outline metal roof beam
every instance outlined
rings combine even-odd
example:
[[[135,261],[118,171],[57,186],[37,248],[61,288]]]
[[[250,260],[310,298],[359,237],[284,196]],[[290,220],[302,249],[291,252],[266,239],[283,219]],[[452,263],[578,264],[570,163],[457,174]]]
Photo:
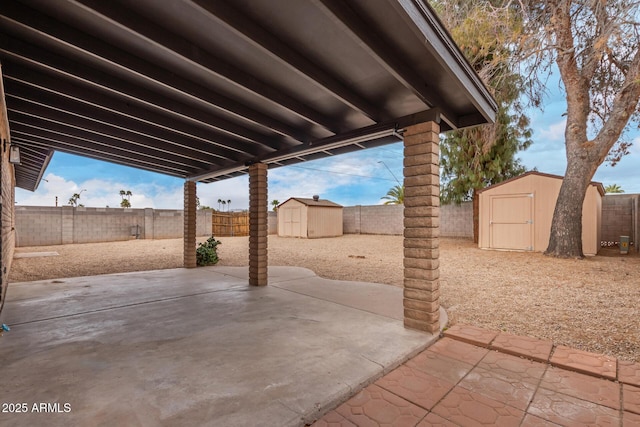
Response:
[[[461,89],[466,92],[479,112],[485,119],[483,123],[495,123],[495,117],[498,107],[488,90],[481,80],[469,64],[462,53],[436,15],[423,0],[394,0],[390,2],[393,7],[401,11],[401,16],[410,21],[416,35],[427,43],[429,47],[442,62],[446,72],[462,84]]]
[[[182,74],[167,70],[124,51],[118,46],[110,45],[85,33],[65,25],[59,21],[55,21],[36,11],[22,6],[15,2],[0,2],[0,22],[5,27],[16,33],[34,40],[38,45],[55,47],[55,49],[73,57],[77,61],[122,77],[129,81],[135,81],[140,85],[153,86],[153,89],[175,99],[188,98],[215,114],[221,111],[233,115],[235,119],[244,122],[249,121],[275,133],[269,138],[265,136],[261,139],[276,148],[293,144],[301,132],[242,104],[201,85],[183,78]],[[53,6],[63,11],[65,3],[59,2]]]
[[[11,101],[9,105],[17,109],[20,104],[25,108],[29,109],[31,105],[35,106],[40,105],[52,109],[65,111],[69,114],[126,131],[137,134],[144,138],[153,138],[167,143],[166,151],[171,152],[176,149],[180,150],[179,156],[186,157],[190,153],[188,158],[205,160],[217,164],[224,163],[225,157],[216,153],[214,148],[210,145],[180,134],[176,134],[165,129],[159,128],[137,121],[125,116],[105,111],[90,105],[27,87],[16,87],[13,83],[9,85],[8,98],[18,102]]]
[[[20,144],[20,151],[21,163],[14,165],[15,177],[17,186],[28,190],[35,191],[38,187],[44,173],[50,161],[54,151],[46,147],[45,149],[31,146],[25,146]],[[12,144],[18,142],[12,136]]]
[[[46,150],[36,149],[31,147],[25,146],[20,146],[20,154],[21,158],[25,156],[30,159],[38,161],[44,161],[50,154],[50,150]]]
[[[150,164],[156,164],[162,168],[167,168],[186,173],[197,168],[172,159],[167,156],[160,156],[153,148],[138,147],[134,149],[128,141],[112,138],[108,136],[68,125],[51,120],[28,115],[20,112],[9,110],[10,119],[12,123],[12,133],[19,131],[27,134],[36,131],[36,133],[31,133],[46,139],[48,131],[57,138],[64,136],[67,143],[82,148],[89,149],[92,144],[100,147],[98,151],[126,160],[128,155]],[[198,167],[205,167],[206,163],[200,163]]]
[[[446,104],[440,95],[435,91],[429,88],[429,84],[412,67],[405,63],[393,48],[378,34],[371,31],[372,23],[366,21],[363,14],[353,9],[348,2],[329,0],[313,0],[319,7],[357,41],[381,65],[400,82],[428,106],[440,108],[444,119],[453,127],[457,127],[457,116],[451,111],[446,108]]]
[[[20,146],[20,155],[21,163],[25,163],[25,161],[27,161],[31,163],[39,163],[45,160],[47,156],[42,156],[34,155],[30,153],[28,153],[26,149],[28,147]]]
[[[419,113],[398,118],[394,120],[377,124],[332,137],[317,140],[303,146],[295,147],[286,151],[282,150],[276,153],[270,154],[262,158],[256,159],[259,161],[271,162],[282,159],[295,157],[302,154],[306,155],[351,145],[356,145],[362,148],[362,144],[374,140],[386,137],[397,137],[398,140],[402,140],[401,129],[416,124],[433,121],[440,124],[441,118],[440,110],[436,108]]]
[[[54,71],[90,84],[96,89],[116,94],[129,99],[136,103],[143,103],[147,106],[166,111],[174,111],[184,116],[197,120],[231,136],[248,140],[253,151],[271,151],[281,146],[281,142],[275,142],[267,135],[248,129],[212,113],[166,97],[132,82],[125,81],[79,63],[73,63],[65,58],[33,45],[27,44],[0,34],[0,53],[10,57],[15,60],[43,69]],[[263,141],[259,144],[265,147],[260,149],[257,141]],[[14,51],[20,52],[20,56],[14,53]]]
[[[162,173],[173,176],[183,178],[189,173],[187,170],[170,167],[161,166],[135,153],[129,153],[125,152],[109,154],[102,150],[100,144],[85,140],[81,141],[74,137],[64,134],[41,129],[33,127],[27,124],[16,123],[11,133],[15,135],[12,139],[20,146],[26,145],[46,149],[52,149],[66,153],[88,157],[98,160],[110,162],[131,167],[143,169],[157,173]]]
[[[106,2],[102,0],[78,0],[78,1],[123,26],[134,37],[143,37],[175,56],[179,56],[182,61],[188,61],[197,67],[224,80],[230,84],[256,95],[269,102],[274,106],[278,106],[309,122],[322,127],[335,134],[340,130],[341,125],[337,118],[330,119],[311,108],[308,104],[300,102],[285,93],[286,88],[275,88],[237,67],[232,66],[222,58],[217,57],[193,44],[168,28],[161,27],[137,13],[114,6],[112,2]],[[295,139],[303,141],[301,137],[283,125],[273,126],[266,124],[271,128]]]
[[[205,124],[191,120],[187,122],[179,119],[174,112],[159,111],[155,109],[149,109],[132,102],[98,91],[92,91],[93,87],[85,82],[69,80],[65,74],[56,76],[50,75],[46,72],[40,72],[13,62],[4,62],[3,67],[3,75],[6,85],[13,87],[17,84],[26,87],[31,87],[33,91],[38,91],[82,102],[120,116],[131,118],[150,125],[186,136],[201,140],[199,144],[194,143],[193,148],[234,160],[240,160],[246,156],[252,156],[250,150],[255,150],[255,144],[240,139],[236,139],[209,128]]]
[[[313,156],[324,151],[354,145],[360,148],[365,148],[362,144],[368,142],[385,138],[396,138],[402,141],[401,129],[412,125],[432,121],[440,124],[441,118],[439,109],[435,108],[418,113],[402,117],[386,122],[373,125],[336,136],[318,140],[290,149],[278,152],[253,160],[273,164],[277,164],[290,159],[296,159],[302,161],[307,161],[306,156]],[[206,172],[189,176],[187,179],[193,181],[203,181],[226,174],[229,170],[246,169],[246,165],[237,164],[222,168],[213,168]]]
[[[134,130],[128,130],[117,125],[99,121],[95,118],[74,113],[68,109],[64,109],[64,104],[59,105],[62,109],[16,97],[8,93],[7,100],[7,109],[15,118],[17,114],[22,114],[24,118],[30,116],[45,120],[50,123],[56,123],[85,132],[95,133],[113,141],[117,141],[134,146],[136,151],[145,152],[156,157],[178,163],[219,164],[221,159],[185,148],[178,151],[166,149],[166,142],[160,138],[147,136]],[[154,147],[153,150],[146,147]]]
[[[192,0],[197,4],[246,40],[278,59],[284,64],[293,69],[311,81],[354,110],[367,117],[373,122],[378,122],[383,119],[382,112],[368,101],[356,93],[346,84],[341,82],[328,71],[323,69],[321,65],[314,63],[279,39],[273,34],[243,13],[234,8],[230,2],[213,2],[206,0]]]

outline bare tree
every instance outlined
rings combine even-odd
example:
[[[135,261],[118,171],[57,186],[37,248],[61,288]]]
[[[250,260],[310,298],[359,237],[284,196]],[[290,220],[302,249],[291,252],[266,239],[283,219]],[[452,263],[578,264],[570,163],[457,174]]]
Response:
[[[554,213],[549,244],[545,254],[561,257],[583,258],[581,234],[582,230],[582,207],[588,186],[599,166],[607,160],[613,167],[627,152],[630,144],[623,136],[630,123],[640,118],[640,1],[620,0],[548,0],[544,1],[522,0],[518,2],[509,2],[508,7],[524,7],[527,27],[522,40],[522,52],[528,55],[526,62],[532,72],[549,71],[555,62],[565,90],[567,103],[565,137],[567,167]]]

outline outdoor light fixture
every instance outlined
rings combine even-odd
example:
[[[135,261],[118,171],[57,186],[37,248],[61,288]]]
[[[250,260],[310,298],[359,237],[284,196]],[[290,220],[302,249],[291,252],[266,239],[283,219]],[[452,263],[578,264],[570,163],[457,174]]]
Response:
[[[19,146],[11,144],[10,146],[9,161],[10,163],[15,164],[19,164],[21,163]]]

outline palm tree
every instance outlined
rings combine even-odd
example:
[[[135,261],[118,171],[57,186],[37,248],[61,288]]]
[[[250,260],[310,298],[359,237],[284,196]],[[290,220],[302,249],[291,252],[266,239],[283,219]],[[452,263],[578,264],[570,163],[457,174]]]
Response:
[[[221,205],[222,201],[220,198],[217,200],[218,206],[219,204],[218,211],[222,210],[221,209]]]
[[[231,203],[231,200],[227,200],[227,211],[229,211]]]
[[[120,204],[122,208],[130,208],[131,206],[130,199],[133,193],[129,190],[121,190],[120,189],[119,194],[122,198],[122,200]]]
[[[74,207],[76,207],[78,204],[78,199],[80,198],[80,194],[75,192],[69,200],[68,204]]]
[[[404,185],[396,185],[389,190],[385,196],[381,197],[381,199],[386,199],[385,205],[394,204],[404,204]]]
[[[224,210],[225,205],[226,207],[227,202],[225,200],[221,200],[221,203]]]
[[[84,207],[83,203],[79,205],[78,202],[82,193],[85,191],[87,191],[86,189],[82,189],[79,193],[74,193],[70,199],[69,200],[68,204],[74,207]],[[57,204],[57,197],[56,199],[56,206]]]
[[[277,199],[273,199],[275,200],[272,200],[271,204],[273,207],[273,211],[276,212],[277,212],[277,208],[280,203],[279,202]]]
[[[624,190],[617,184],[611,184],[605,187],[605,193],[612,194],[617,194],[624,193]]]

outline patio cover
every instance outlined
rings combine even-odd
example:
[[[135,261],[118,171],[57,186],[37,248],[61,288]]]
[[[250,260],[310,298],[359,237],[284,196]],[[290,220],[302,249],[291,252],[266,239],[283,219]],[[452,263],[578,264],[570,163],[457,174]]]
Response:
[[[428,121],[440,122],[442,131],[492,122],[497,106],[428,5],[423,0],[307,0],[245,0],[223,1],[191,0],[5,0],[0,3],[0,53],[12,143],[21,147],[22,163],[16,167],[16,186],[35,191],[54,151],[67,152],[201,182],[210,182],[245,174],[249,163],[264,162],[272,168],[398,141],[403,127]]]

